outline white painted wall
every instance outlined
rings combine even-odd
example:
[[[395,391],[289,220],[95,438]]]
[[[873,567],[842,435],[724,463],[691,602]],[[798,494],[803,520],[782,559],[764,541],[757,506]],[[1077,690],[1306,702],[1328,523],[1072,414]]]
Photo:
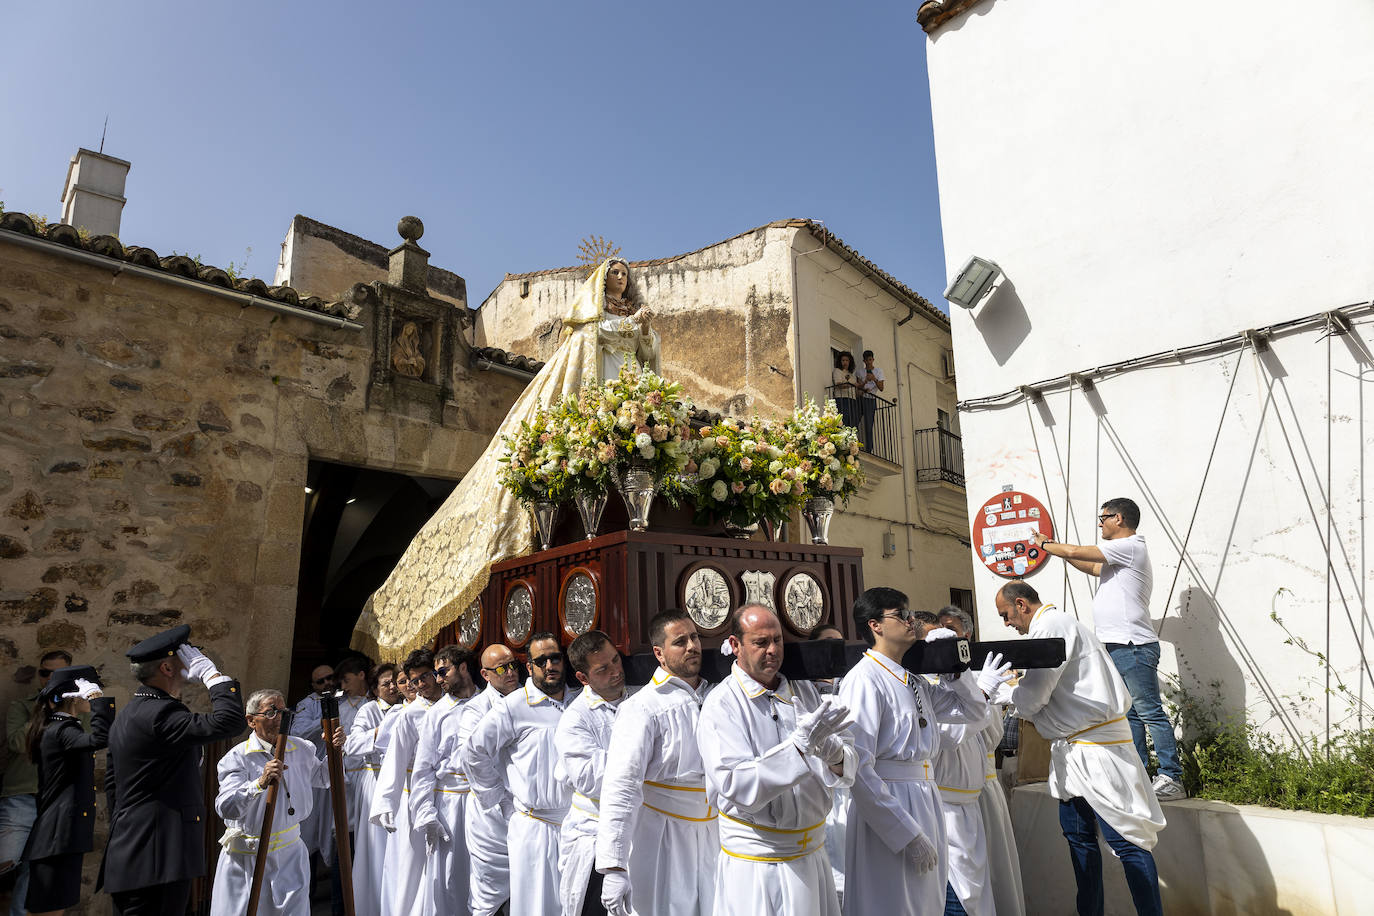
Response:
[[[1265,0],[1196,4],[1158,16],[1135,4],[989,0],[931,36],[928,54],[946,257],[951,276],[971,253],[998,261],[1010,281],[972,312],[952,309],[961,399],[977,399],[1032,383],[1369,300],[1374,286],[1374,183],[1367,179],[1374,136],[1374,6],[1365,0],[1332,0],[1318,9]],[[1099,382],[1094,398],[1058,389],[1037,409],[1018,397],[1002,408],[966,410],[961,416],[972,509],[1008,483],[1048,500],[1062,539],[1092,543],[1097,505],[1105,498],[1128,495],[1141,503],[1156,576],[1152,612],[1164,644],[1164,669],[1198,693],[1219,680],[1225,701],[1283,733],[1320,733],[1374,697],[1374,683],[1359,655],[1374,639],[1364,598],[1371,577],[1364,538],[1370,432],[1364,410],[1369,371],[1345,341],[1309,328],[1278,337],[1268,358],[1233,349],[1208,358],[1126,371]],[[1031,580],[1045,597],[1088,617],[1091,583],[1056,563]],[[1328,672],[1269,618],[1273,610],[1313,649],[1328,653],[1356,700],[1326,694]],[[980,569],[977,596],[984,625],[996,623],[991,596],[1002,581]],[[1335,559],[1327,565],[1328,493]],[[1359,338],[1374,340],[1368,317],[1356,321]]]

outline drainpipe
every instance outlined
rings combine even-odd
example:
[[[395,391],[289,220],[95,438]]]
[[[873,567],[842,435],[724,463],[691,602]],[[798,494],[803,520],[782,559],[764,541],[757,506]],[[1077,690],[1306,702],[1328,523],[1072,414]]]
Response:
[[[898,344],[898,327],[913,316],[909,310],[908,317],[901,322],[893,320],[893,374],[896,378],[899,434],[901,445],[902,471],[902,487],[908,562],[908,571],[914,571],[914,554],[913,529],[911,515],[911,488],[915,481],[915,471],[911,467],[908,459],[909,437],[914,434],[914,430],[905,430],[904,416],[910,417],[910,406],[903,394],[902,371],[902,361]],[[908,471],[912,474],[910,485],[908,485]]]

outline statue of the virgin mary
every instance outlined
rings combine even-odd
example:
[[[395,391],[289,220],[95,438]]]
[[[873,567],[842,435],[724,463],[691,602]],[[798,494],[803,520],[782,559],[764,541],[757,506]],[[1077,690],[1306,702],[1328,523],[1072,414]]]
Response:
[[[412,541],[393,572],[364,608],[353,633],[352,645],[375,656],[390,655],[430,642],[442,627],[456,620],[487,585],[491,564],[532,552],[535,540],[529,514],[498,481],[499,461],[506,451],[501,435],[514,435],[522,420],[578,391],[585,379],[602,380],[615,377],[624,363],[630,360],[659,371],[660,336],[648,326],[652,313],[635,289],[626,260],[610,259],[602,263],[580,287],[565,318],[560,346],[515,402],[490,443],[441,508]]]

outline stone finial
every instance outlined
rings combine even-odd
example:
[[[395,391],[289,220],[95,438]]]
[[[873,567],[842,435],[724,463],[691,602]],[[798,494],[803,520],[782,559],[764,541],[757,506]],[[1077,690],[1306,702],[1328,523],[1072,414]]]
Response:
[[[389,252],[388,282],[392,285],[397,286],[419,293],[425,293],[427,288],[429,252],[420,247],[416,242],[423,234],[424,228],[422,221],[416,216],[405,216],[397,223],[397,230],[403,240],[402,244]]]

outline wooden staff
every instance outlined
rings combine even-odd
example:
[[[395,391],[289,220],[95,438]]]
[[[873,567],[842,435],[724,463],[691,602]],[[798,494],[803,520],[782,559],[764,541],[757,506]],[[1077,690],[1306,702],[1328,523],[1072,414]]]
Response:
[[[268,786],[262,823],[260,829],[246,916],[256,916],[261,892],[264,879],[278,789],[285,777],[284,771],[278,779]],[[274,749],[273,760],[283,761],[288,746],[291,711],[284,708],[280,714],[279,730]]]
[[[340,726],[337,695],[329,694],[321,698],[322,726],[324,736],[333,811],[337,861],[340,874],[345,914],[351,916],[355,914],[351,864],[351,846],[348,831],[345,772],[341,749],[333,744],[333,735]]]

